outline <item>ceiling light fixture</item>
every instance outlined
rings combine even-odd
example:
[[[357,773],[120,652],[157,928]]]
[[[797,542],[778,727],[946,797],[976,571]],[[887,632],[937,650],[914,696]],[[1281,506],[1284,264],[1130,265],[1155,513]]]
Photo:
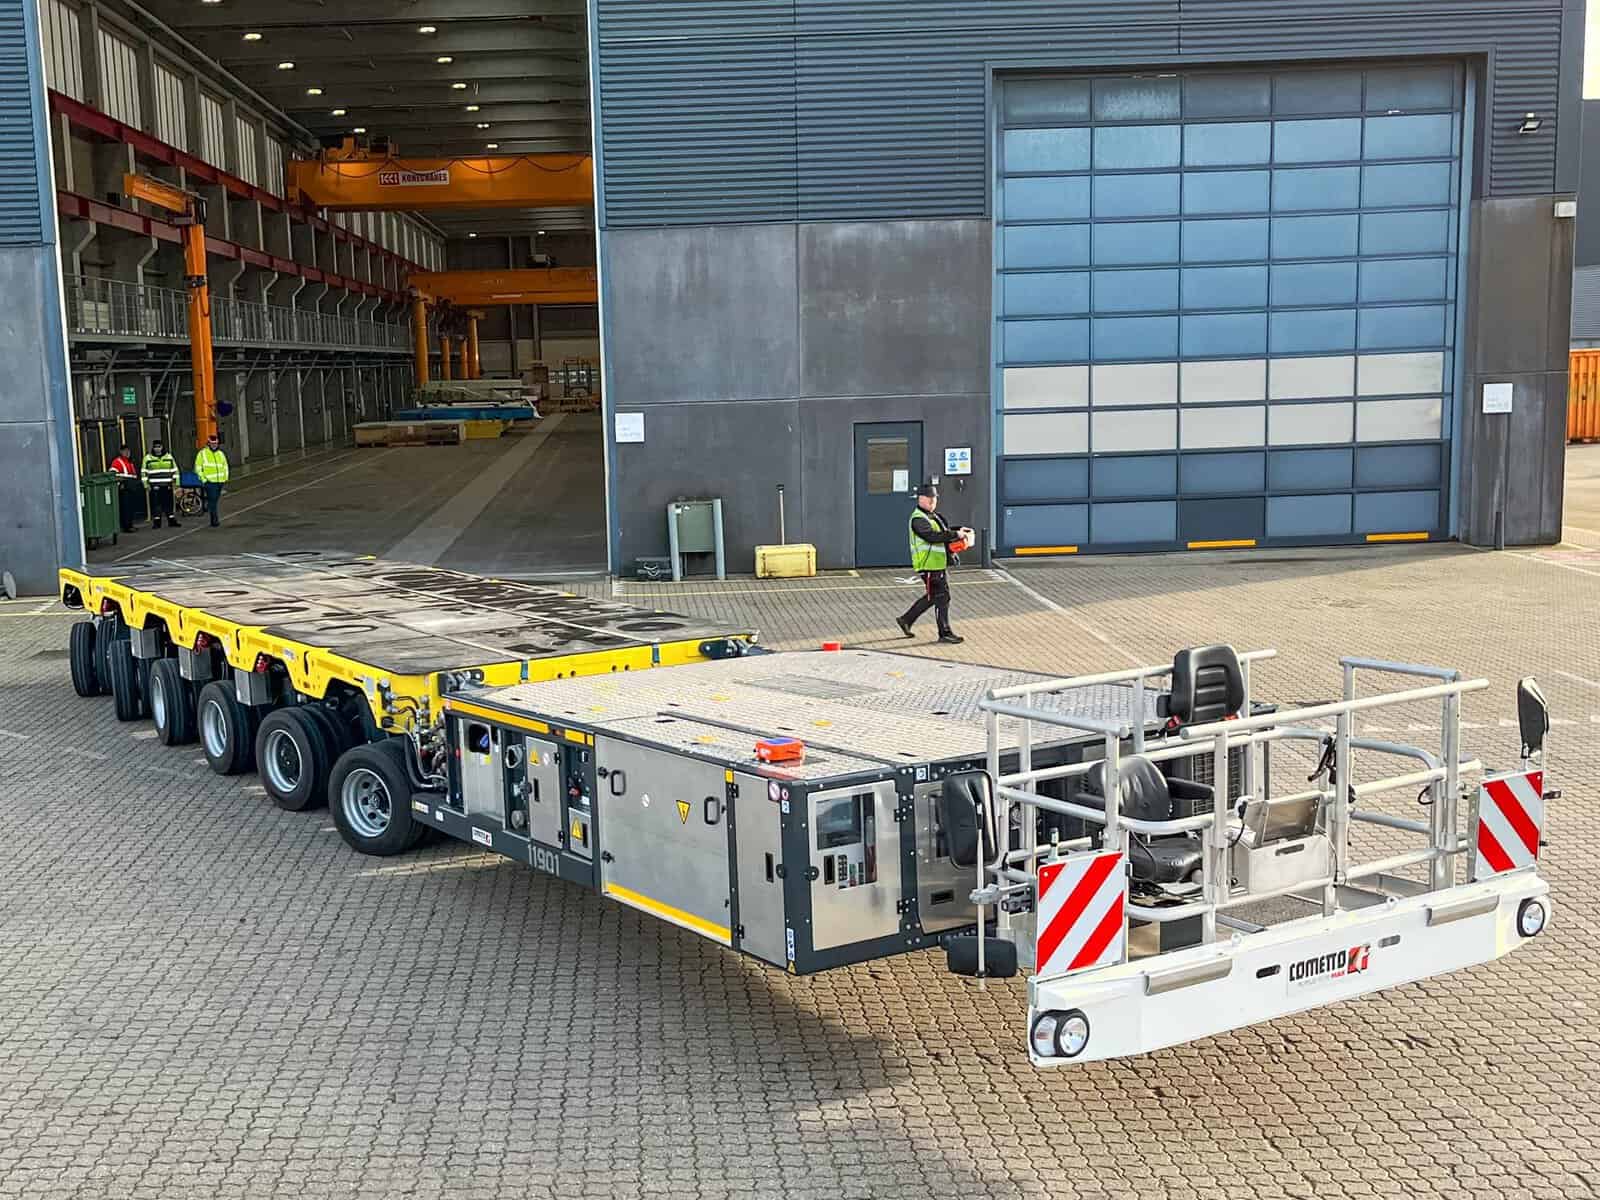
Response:
[[[291,61],[282,61],[277,64],[277,69],[281,71],[286,71],[294,69],[295,63]]]
[[[490,127],[490,123],[484,122],[478,122],[475,127],[480,130],[486,130]]]
[[[323,89],[314,86],[306,88],[306,95],[311,96],[319,96],[323,94]]]
[[[353,128],[352,132],[356,134],[363,134],[367,133],[367,127],[359,126]]]
[[[477,104],[470,104],[465,106],[465,111],[470,112],[480,112],[481,106]]]
[[[221,3],[221,0],[201,0],[202,4],[209,5],[216,5]]]
[[[451,86],[453,90],[466,90],[467,86],[466,82],[461,82],[453,82]]]
[[[242,35],[242,40],[249,42],[257,42],[262,40],[263,35],[258,32],[247,32]]]
[[[495,142],[486,143],[486,148],[490,150],[494,150],[499,148],[499,143]]]
[[[452,63],[454,60],[453,56],[447,55],[443,55],[436,57],[436,64],[445,65]]]
[[[478,233],[470,231],[467,236],[470,238],[474,238],[478,237]]]
[[[336,108],[331,110],[331,115],[337,117],[341,117],[347,114],[347,110],[344,108]]]
[[[425,35],[430,35],[437,32],[437,27],[433,25],[423,25],[418,28],[418,33]]]
[[[546,232],[543,228],[536,231],[538,236],[544,236]]]

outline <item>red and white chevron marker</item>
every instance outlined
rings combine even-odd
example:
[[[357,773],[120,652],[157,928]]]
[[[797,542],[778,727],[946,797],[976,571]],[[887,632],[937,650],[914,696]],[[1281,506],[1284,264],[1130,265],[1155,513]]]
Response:
[[[1478,800],[1479,816],[1472,879],[1478,881],[1533,864],[1537,858],[1544,814],[1543,770],[1513,773],[1485,780],[1480,786]]]
[[[1122,961],[1125,936],[1125,902],[1126,882],[1123,856],[1118,850],[1092,854],[1082,854],[1040,867],[1035,971],[1038,976],[1059,975]]]

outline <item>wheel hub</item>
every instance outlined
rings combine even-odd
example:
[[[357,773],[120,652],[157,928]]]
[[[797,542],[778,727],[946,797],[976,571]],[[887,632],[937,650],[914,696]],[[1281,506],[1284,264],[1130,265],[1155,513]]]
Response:
[[[226,719],[220,703],[213,699],[206,702],[201,715],[202,736],[206,750],[215,758],[221,758],[226,751]]]
[[[365,838],[378,838],[388,829],[392,815],[392,805],[388,786],[377,773],[365,767],[358,767],[348,774],[341,787],[341,802],[346,820],[355,832]]]
[[[279,794],[286,795],[294,790],[300,781],[303,767],[300,752],[292,737],[283,729],[274,729],[267,736],[265,748],[266,753],[263,765],[270,782]]]

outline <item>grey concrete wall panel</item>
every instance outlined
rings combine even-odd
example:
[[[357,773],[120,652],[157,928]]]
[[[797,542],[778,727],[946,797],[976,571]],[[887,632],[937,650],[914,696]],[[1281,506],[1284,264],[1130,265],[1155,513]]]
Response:
[[[1600,100],[1585,100],[1582,105],[1582,144],[1580,178],[1578,186],[1578,210],[1575,257],[1576,267],[1600,266]]]
[[[991,248],[990,226],[982,221],[907,221],[802,225],[799,230],[798,267],[802,394],[819,396],[974,393],[986,390],[988,379]]]
[[[1463,492],[1457,535],[1473,545],[1493,545],[1499,532],[1507,544],[1542,544],[1560,540],[1564,467],[1568,352],[1572,317],[1570,289],[1556,284],[1570,276],[1574,235],[1573,222],[1554,218],[1549,198],[1482,200],[1472,212],[1472,274],[1469,287],[1466,344],[1472,353],[1464,381],[1461,441]],[[1488,382],[1511,382],[1515,388],[1512,414],[1484,414],[1481,410],[1481,387]]]
[[[50,431],[43,421],[16,422],[0,420],[0,461],[7,465],[0,473],[0,570],[9,571],[16,579],[22,595],[47,595],[53,593],[58,558],[51,534],[55,517],[55,502],[51,487],[48,467],[52,451]]]
[[[786,226],[733,227],[617,231],[607,236],[606,352],[611,409],[686,402],[792,398],[800,383],[796,290],[796,231]]]
[[[805,486],[797,508],[802,520],[797,527],[792,518],[797,509],[794,489],[789,489],[790,539],[816,543],[820,566],[850,566],[854,560],[854,424],[868,422],[921,421],[923,426],[924,478],[943,477],[945,448],[972,447],[972,475],[942,478],[941,508],[953,521],[979,529],[988,525],[991,462],[987,393],[966,395],[810,398],[799,405],[801,464]]]
[[[804,487],[814,485],[802,472],[799,405],[793,401],[763,403],[743,401],[717,404],[656,406],[645,411],[645,443],[616,445],[619,482],[615,503],[621,574],[628,574],[636,557],[666,555],[669,547],[664,506],[675,499],[722,497],[727,570],[747,574],[754,570],[753,546],[777,542],[776,485],[785,484],[789,541],[808,540],[803,521]]]
[[[1583,140],[1583,111],[1582,83],[1585,72],[1585,32],[1588,20],[1588,0],[1563,0],[1560,70],[1560,78],[1578,81],[1577,86],[1560,89],[1557,111],[1557,152],[1554,190],[1558,192],[1576,192],[1579,187]]]
[[[643,0],[598,0],[599,118],[605,169],[604,225],[982,215],[985,211],[986,83],[988,69],[1436,55],[1471,56],[1494,74],[1486,80],[1486,191],[1492,195],[1540,194],[1570,187],[1570,166],[1557,179],[1558,144],[1567,162],[1581,65],[1562,39],[1577,40],[1572,0],[1444,0],[1431,4],[1375,4],[1368,0],[1124,0],[1009,0],[977,6],[960,0],[762,0],[746,5],[691,3],[647,13]],[[1532,137],[1517,134],[1520,116],[1531,109],[1545,121]]]

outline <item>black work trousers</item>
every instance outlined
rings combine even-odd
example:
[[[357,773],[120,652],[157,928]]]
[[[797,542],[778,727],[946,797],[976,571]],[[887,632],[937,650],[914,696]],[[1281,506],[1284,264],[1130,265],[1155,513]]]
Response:
[[[152,484],[149,488],[149,499],[150,513],[153,528],[159,528],[164,517],[169,524],[173,521],[174,501],[174,488],[168,484]]]
[[[938,631],[941,635],[951,632],[949,620],[950,592],[946,569],[919,572],[923,580],[925,589],[924,595],[914,602],[901,618],[909,627],[932,607],[935,613]]]
[[[142,488],[136,480],[128,478],[119,478],[118,486],[119,520],[121,531],[125,533],[132,532],[135,521],[140,518],[140,495]]]

